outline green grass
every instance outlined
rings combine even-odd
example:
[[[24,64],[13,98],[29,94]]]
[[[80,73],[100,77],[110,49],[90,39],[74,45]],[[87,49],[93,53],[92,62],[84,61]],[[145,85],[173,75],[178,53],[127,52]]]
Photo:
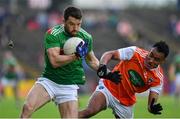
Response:
[[[134,117],[137,118],[180,118],[180,104],[175,104],[174,99],[173,97],[167,96],[163,96],[162,98],[161,96],[159,101],[162,105],[164,110],[162,111],[162,115],[156,115],[150,114],[147,110],[147,97],[138,97],[137,102],[135,106],[134,113]],[[12,99],[6,99],[6,98],[0,100],[0,118],[18,118],[20,114],[21,110],[21,107],[18,107],[15,105],[15,101]],[[49,103],[39,110],[33,114],[32,118],[58,118],[59,116],[59,114],[57,108],[53,102]],[[101,112],[92,118],[114,118],[110,109],[108,109],[106,110]],[[80,101],[79,106],[80,104],[80,109],[85,108],[86,105],[88,101],[89,96],[85,95],[87,96],[80,96]],[[23,101],[22,102],[23,104]]]

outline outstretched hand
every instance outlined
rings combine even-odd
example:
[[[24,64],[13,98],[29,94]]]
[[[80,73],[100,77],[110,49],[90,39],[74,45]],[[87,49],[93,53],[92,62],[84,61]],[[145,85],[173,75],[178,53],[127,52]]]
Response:
[[[75,53],[77,57],[78,57],[82,58],[86,56],[88,52],[88,44],[86,41],[83,45],[83,42],[80,42],[76,48],[76,53]]]
[[[160,103],[156,104],[155,103],[155,98],[153,98],[150,105],[150,112],[154,114],[161,114],[161,112],[163,109]]]
[[[121,79],[121,74],[118,72],[120,71],[108,72],[107,66],[102,64],[100,64],[98,71],[97,69],[97,74],[100,78],[104,78],[105,79],[110,80],[116,84],[120,83]]]

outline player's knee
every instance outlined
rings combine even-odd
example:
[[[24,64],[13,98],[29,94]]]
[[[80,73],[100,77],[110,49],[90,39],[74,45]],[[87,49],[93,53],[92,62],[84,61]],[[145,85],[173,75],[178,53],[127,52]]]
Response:
[[[23,107],[23,112],[33,112],[34,111],[34,107],[30,104],[29,103],[25,103]]]
[[[88,118],[95,115],[96,114],[96,110],[93,108],[86,108],[83,112],[83,116],[84,118]]]
[[[26,102],[23,106],[22,112],[20,116],[22,118],[27,118],[31,117],[31,115],[34,111],[34,110],[33,106],[27,103]]]

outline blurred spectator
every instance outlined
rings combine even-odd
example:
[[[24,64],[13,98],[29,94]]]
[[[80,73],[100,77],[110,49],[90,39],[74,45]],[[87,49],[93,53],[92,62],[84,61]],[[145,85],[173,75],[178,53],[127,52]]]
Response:
[[[84,20],[85,24],[84,22],[85,26],[86,27],[89,29],[97,28],[96,27],[97,24],[96,15],[90,12],[86,12],[88,13],[84,14]]]
[[[16,15],[18,12],[19,7],[18,6],[18,0],[10,0],[9,3],[10,1],[9,5],[9,9],[12,15]]]
[[[177,0],[177,11],[180,11],[180,0]]]
[[[48,26],[48,16],[46,12],[39,12],[37,15],[36,19],[38,23],[40,26],[41,30],[47,30]]]
[[[111,28],[115,29],[118,23],[118,18],[117,14],[120,14],[118,12],[120,11],[114,10],[109,10],[109,12],[108,17],[109,15],[108,20],[108,26]]]
[[[27,28],[29,31],[36,30],[40,29],[40,24],[36,21],[35,17],[33,17],[29,19],[27,23]]]
[[[117,26],[117,31],[119,35],[127,40],[132,43],[136,42],[138,39],[138,35],[131,24],[128,20],[123,20],[119,21],[119,22]]]
[[[177,20],[177,16],[174,14],[172,14],[169,18],[169,22],[168,29],[169,27],[169,31],[174,37],[176,34],[176,29],[175,31]]]
[[[99,15],[94,17],[96,17],[98,28],[99,26],[102,30],[106,30],[108,27],[107,28],[108,23],[107,22],[109,18],[110,17],[106,15],[108,14],[104,13],[103,14],[99,14]]]
[[[39,9],[44,10],[50,7],[52,3],[52,0],[28,0],[28,4],[31,9]]]
[[[19,101],[18,88],[18,81],[24,77],[24,75],[21,68],[18,63],[16,59],[13,55],[11,51],[6,51],[4,52],[3,61],[2,76],[1,80],[0,81],[1,81],[2,89],[2,95],[4,95],[4,92],[6,88],[7,87],[9,86],[13,88],[13,94],[14,94],[17,106],[19,105]]]
[[[133,29],[130,23],[128,22],[130,21],[124,20],[123,20],[119,22],[117,28],[117,30],[120,36],[121,35],[123,37],[127,37],[132,34],[133,34]]]
[[[9,40],[10,40],[11,28],[8,17],[8,12],[4,7],[0,7],[0,46],[3,47],[7,45]]]
[[[180,19],[179,19],[176,24],[176,29],[175,27],[176,33],[176,37],[179,41],[180,35]]]
[[[57,12],[55,11],[54,11],[50,13],[48,19],[48,23],[49,27],[48,25],[49,28],[54,26],[58,24],[61,24],[63,21],[63,16]]]
[[[173,61],[171,65],[170,64],[169,73],[169,78],[172,80],[170,81],[174,81],[175,87],[175,97],[176,103],[174,104],[178,104],[179,103],[180,91],[180,53],[175,56]]]
[[[169,25],[168,25],[170,33],[172,33],[170,34],[174,36],[172,37],[175,37],[178,41],[180,37],[180,19],[178,19],[177,15],[173,14],[171,16],[170,14],[169,21]]]
[[[167,95],[165,94],[170,94],[170,88],[171,84],[170,86],[171,83],[168,78],[168,76],[164,75],[163,84],[163,94]]]

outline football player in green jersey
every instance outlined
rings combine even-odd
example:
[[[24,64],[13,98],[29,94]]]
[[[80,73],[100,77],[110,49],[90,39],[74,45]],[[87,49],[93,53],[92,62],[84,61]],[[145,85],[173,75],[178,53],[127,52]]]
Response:
[[[0,79],[0,83],[1,83],[3,88],[1,89],[3,89],[2,93],[4,96],[4,92],[7,86],[8,88],[8,86],[12,87],[13,91],[12,89],[16,102],[16,105],[19,106],[20,100],[19,101],[18,88],[18,84],[20,79],[21,79],[19,74],[20,72],[19,73],[20,69],[20,66],[18,62],[17,61],[17,60],[13,54],[10,50],[6,50],[8,51],[4,51],[3,56],[4,54],[3,59],[2,74],[2,78]]]
[[[48,30],[45,34],[44,46],[45,48],[44,52],[45,63],[45,67],[41,77],[39,77],[27,96],[27,98],[23,107],[21,115],[21,118],[27,118],[31,117],[32,113],[34,112],[47,103],[52,100],[57,104],[60,114],[62,118],[78,118],[78,97],[77,90],[79,89],[78,84],[85,84],[85,76],[82,64],[82,59],[85,58],[86,62],[92,69],[97,70],[99,65],[99,62],[95,55],[94,56],[92,41],[92,36],[81,28],[82,18],[82,13],[80,9],[72,6],[65,8],[64,15],[64,24],[58,25]],[[79,37],[85,41],[85,45],[79,44],[76,49],[76,53],[71,55],[63,55],[63,46],[66,41],[72,37]]]

